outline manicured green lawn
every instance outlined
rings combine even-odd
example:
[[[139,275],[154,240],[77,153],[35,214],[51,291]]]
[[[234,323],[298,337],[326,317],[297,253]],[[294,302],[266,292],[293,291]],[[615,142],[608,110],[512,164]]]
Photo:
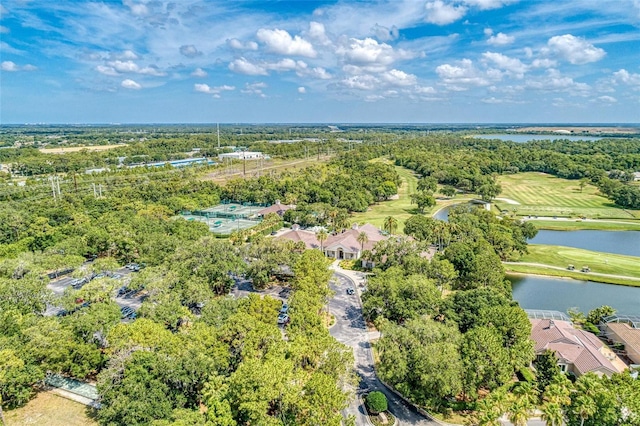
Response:
[[[598,194],[598,190],[595,186],[587,184],[581,192],[578,180],[569,180],[558,178],[544,173],[529,172],[500,176],[498,179],[502,187],[502,192],[499,197],[507,198],[517,201],[519,205],[510,204],[496,199],[495,204],[498,208],[510,211],[516,210],[516,214],[520,216],[532,215],[543,216],[574,217],[632,219],[640,219],[640,210],[627,210],[617,207],[610,200]]]
[[[578,219],[570,221],[550,220],[532,220],[533,224],[540,229],[569,231],[574,230],[599,230],[618,231],[635,230],[640,231],[640,221],[635,222],[627,221],[621,221],[617,222],[601,220],[597,221],[585,221]]]
[[[640,258],[631,256],[597,252],[569,247],[531,244],[528,247],[529,253],[523,256],[519,261],[522,262],[534,263],[548,265],[563,268],[562,275],[569,276],[569,272],[565,269],[569,264],[574,265],[577,271],[573,274],[579,274],[580,277],[587,277],[589,273],[578,272],[583,266],[587,266],[591,269],[591,273],[596,273],[617,275],[635,278],[640,280]],[[592,280],[601,281],[601,276]],[[504,265],[509,269],[512,265]],[[640,285],[640,281],[637,281],[636,285]]]
[[[359,213],[352,214],[352,222],[364,223],[365,222],[370,223],[381,228],[386,217],[391,216],[395,217],[398,221],[398,228],[397,232],[402,233],[405,221],[412,215],[417,206],[411,204],[410,195],[417,191],[417,183],[418,179],[413,171],[396,165],[396,170],[402,179],[402,183],[398,190],[398,199],[385,201],[377,203],[371,206],[367,212]]]
[[[417,192],[417,186],[418,178],[413,171],[400,166],[395,166],[396,170],[403,181],[398,190],[398,198],[393,200],[383,201],[370,206],[367,212],[357,213],[352,214],[351,218],[352,222],[365,223],[369,223],[382,228],[385,218],[389,216],[395,217],[398,221],[398,228],[396,232],[399,234],[403,233],[405,221],[413,215],[417,213],[417,207],[411,203],[410,195]],[[470,200],[472,196],[463,194],[449,199],[437,199],[437,205],[429,209],[425,209],[424,215],[430,215],[445,206]],[[376,159],[375,161],[388,161],[386,160]]]

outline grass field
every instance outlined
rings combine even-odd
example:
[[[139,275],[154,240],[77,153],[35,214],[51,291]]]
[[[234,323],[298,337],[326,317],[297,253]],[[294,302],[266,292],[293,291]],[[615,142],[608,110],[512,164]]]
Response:
[[[51,392],[40,392],[36,397],[23,407],[5,412],[6,426],[30,425],[39,426],[92,426],[99,424],[91,418],[93,414],[92,410],[84,405],[61,397]]]
[[[519,206],[496,200],[495,205],[500,209],[512,211],[516,210],[516,214],[520,216],[533,215],[544,216],[602,218],[627,219],[640,219],[640,211],[631,211],[616,207],[610,200],[598,194],[598,189],[594,186],[587,184],[581,192],[578,180],[566,180],[542,173],[529,172],[502,176],[498,179],[502,187],[502,192],[499,196],[517,201]]]
[[[114,145],[106,145],[84,146],[63,147],[49,148],[42,148],[38,150],[41,152],[47,154],[62,154],[70,152],[78,152],[84,150],[91,152],[108,150],[110,149],[122,147],[128,144],[116,144]]]
[[[640,286],[640,259],[637,257],[597,252],[569,247],[531,244],[528,247],[529,253],[523,256],[519,262],[526,263],[541,264],[540,266],[515,263],[506,263],[505,267],[508,271],[568,277],[587,280],[619,284]],[[588,273],[579,272],[583,266],[588,266],[592,271]],[[575,265],[576,271],[570,271],[566,269],[568,265]],[[607,274],[612,276],[598,275],[598,274]]]
[[[596,230],[619,231],[635,230],[640,231],[640,221],[636,222],[624,221],[602,220],[595,221],[571,220],[572,221],[564,220],[562,221],[550,219],[552,220],[534,220],[530,221],[538,228],[541,229],[565,231],[578,230]]]
[[[406,220],[411,217],[417,206],[411,204],[410,196],[417,191],[417,183],[418,179],[413,171],[400,166],[395,166],[396,170],[401,178],[402,182],[398,190],[398,197],[397,199],[380,202],[373,205],[366,212],[360,213],[355,213],[351,216],[353,222],[363,223],[366,222],[382,228],[384,219],[389,216],[395,217],[398,221],[398,233],[402,232]]]

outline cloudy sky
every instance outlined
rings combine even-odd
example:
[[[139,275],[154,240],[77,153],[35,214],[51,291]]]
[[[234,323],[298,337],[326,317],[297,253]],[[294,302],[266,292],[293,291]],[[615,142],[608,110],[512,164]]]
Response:
[[[548,122],[608,123],[640,122],[640,0],[380,0],[376,1],[148,0],[3,0],[0,4],[0,123],[188,123],[341,122],[471,123]]]

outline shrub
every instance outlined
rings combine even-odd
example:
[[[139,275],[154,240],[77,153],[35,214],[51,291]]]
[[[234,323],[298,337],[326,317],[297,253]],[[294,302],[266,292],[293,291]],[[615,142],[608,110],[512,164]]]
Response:
[[[386,411],[388,407],[387,398],[381,391],[375,391],[368,394],[365,401],[368,409],[372,414],[377,414]]]

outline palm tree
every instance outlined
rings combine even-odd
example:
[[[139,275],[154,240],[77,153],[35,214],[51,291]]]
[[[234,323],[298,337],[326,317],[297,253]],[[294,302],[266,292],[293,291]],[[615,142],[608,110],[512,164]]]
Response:
[[[572,410],[580,417],[581,421],[580,425],[583,426],[586,419],[587,419],[594,415],[597,409],[597,406],[593,398],[586,395],[581,395],[576,398],[575,402],[575,406]]]
[[[320,247],[322,252],[324,253],[323,247],[323,243],[327,240],[328,236],[326,230],[322,229],[316,235],[317,240],[320,242]]]
[[[547,401],[542,406],[542,413],[541,418],[545,421],[547,426],[562,426],[564,419],[564,411],[561,405],[555,402]]]
[[[526,426],[530,415],[531,407],[525,397],[518,397],[510,406],[508,410],[508,418],[511,423],[515,426]]]
[[[397,229],[398,225],[398,222],[396,218],[392,216],[387,216],[384,221],[383,228],[385,230],[391,234],[394,234]]]
[[[364,248],[364,244],[368,242],[369,240],[368,236],[366,232],[362,231],[363,232],[360,232],[357,238],[357,240],[361,245],[361,253],[363,252]]]

